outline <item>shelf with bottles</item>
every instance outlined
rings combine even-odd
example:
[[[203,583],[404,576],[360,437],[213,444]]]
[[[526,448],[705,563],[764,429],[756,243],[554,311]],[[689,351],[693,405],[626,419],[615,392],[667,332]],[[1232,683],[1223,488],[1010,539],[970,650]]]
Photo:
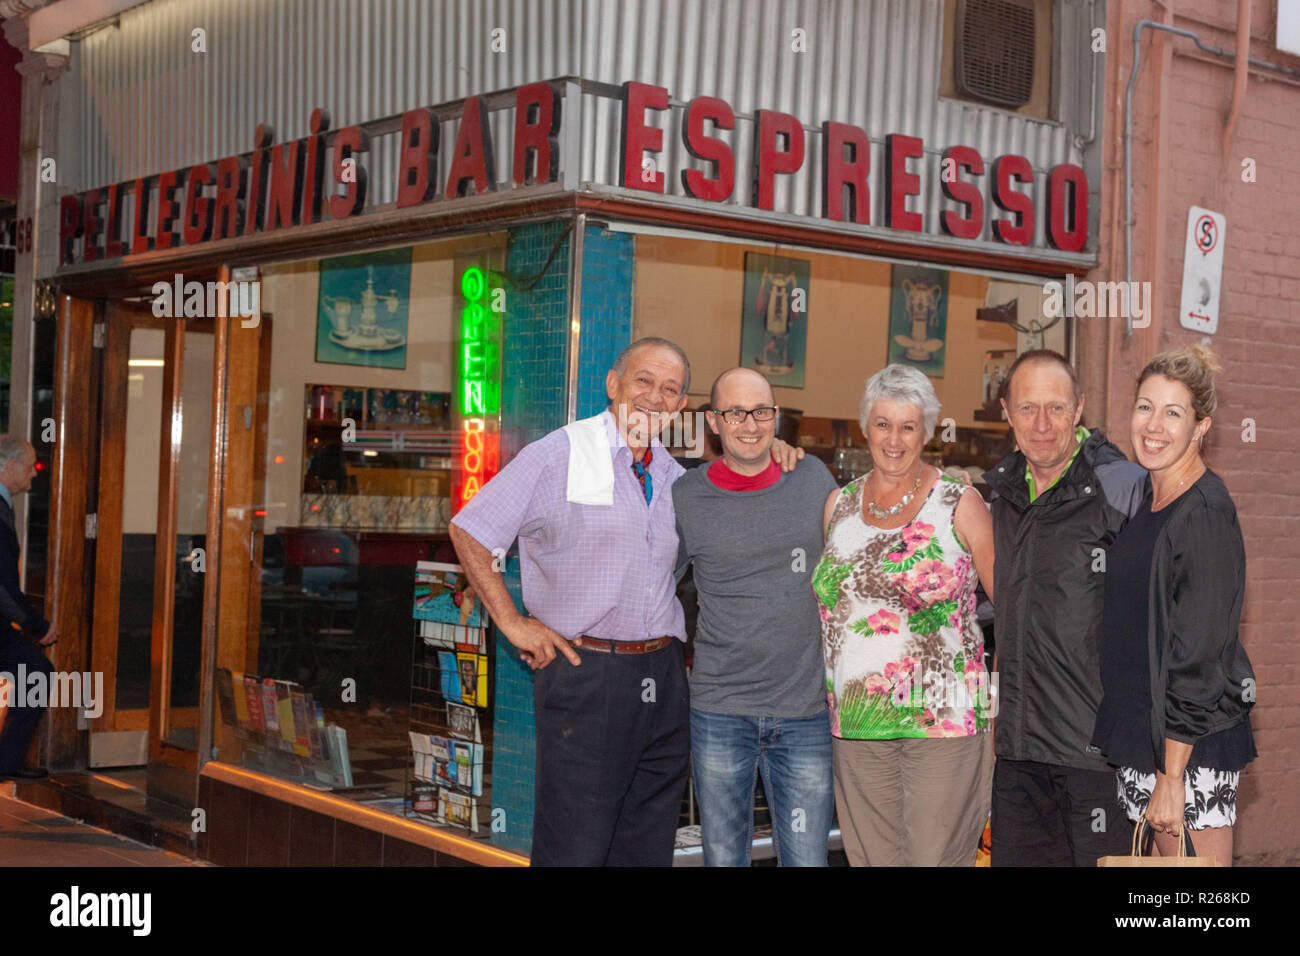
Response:
[[[358,431],[446,431],[452,426],[451,396],[449,392],[405,390],[387,388],[308,384],[305,388],[306,418],[309,428],[325,430],[342,427],[344,421],[350,419]]]
[[[304,493],[409,497],[449,493],[452,470],[456,461],[456,434],[452,429],[450,393],[332,385],[309,384],[305,388]]]

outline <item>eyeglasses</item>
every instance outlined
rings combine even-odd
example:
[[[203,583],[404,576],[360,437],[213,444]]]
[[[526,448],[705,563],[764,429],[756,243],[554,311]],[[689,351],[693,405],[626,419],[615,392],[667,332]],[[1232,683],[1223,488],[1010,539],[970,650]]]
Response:
[[[734,408],[724,410],[720,409],[713,409],[714,413],[722,417],[723,421],[730,425],[738,425],[743,424],[748,416],[752,415],[756,422],[765,423],[775,419],[779,408],[778,406],[763,406],[749,410]]]

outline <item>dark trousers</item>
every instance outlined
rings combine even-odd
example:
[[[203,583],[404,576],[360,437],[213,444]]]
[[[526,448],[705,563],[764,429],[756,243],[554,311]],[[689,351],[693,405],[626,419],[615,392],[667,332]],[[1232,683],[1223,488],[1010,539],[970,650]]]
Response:
[[[1096,867],[1098,857],[1130,853],[1132,829],[1119,803],[1115,771],[1083,770],[1045,763],[998,758],[993,775],[991,822],[991,866],[1073,866]]]
[[[686,782],[690,750],[688,692],[681,641],[673,641],[671,646],[646,654],[612,654],[578,648],[582,663],[575,668],[562,655],[534,674],[536,741],[535,805],[531,861],[534,866],[670,866]]]
[[[49,661],[37,646],[33,645],[25,634],[12,628],[6,623],[0,624],[0,672],[5,672],[14,683],[10,705],[5,710],[3,727],[0,731],[0,774],[10,773],[21,768],[26,750],[44,708],[17,706],[20,700],[25,700],[27,687],[17,686],[19,664],[25,665],[27,677],[39,671],[46,675],[47,700],[50,689],[48,679],[53,669]]]

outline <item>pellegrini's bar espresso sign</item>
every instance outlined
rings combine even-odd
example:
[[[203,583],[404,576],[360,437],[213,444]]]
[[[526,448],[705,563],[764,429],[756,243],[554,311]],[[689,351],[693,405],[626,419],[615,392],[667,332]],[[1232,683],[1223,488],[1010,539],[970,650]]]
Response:
[[[383,207],[368,206],[366,159],[372,135],[398,134],[395,207],[401,209],[558,182],[564,93],[562,82],[538,82],[490,96],[497,109],[513,109],[510,181],[499,183],[487,97],[471,96],[457,104],[413,109],[397,117],[331,130],[329,115],[319,108],[311,114],[308,137],[277,144],[269,127],[258,126],[251,152],[62,197],[61,202],[59,264],[86,263],[294,228],[326,219],[345,220]],[[990,217],[992,239],[1011,247],[1031,247],[1039,211],[1031,194],[1034,174],[1029,157],[1009,153],[987,161],[973,147],[951,144],[927,170],[922,139],[896,133],[884,137],[882,169],[871,169],[868,134],[858,126],[825,120],[820,129],[821,215],[824,219],[870,225],[871,188],[883,189],[883,225],[902,234],[926,231],[922,213],[908,209],[908,198],[921,195],[923,175],[934,176],[950,205],[940,216],[939,229],[957,239],[977,240]],[[603,88],[621,100],[617,186],[652,194],[664,195],[668,172],[662,168],[664,129],[653,122],[655,115],[679,109],[682,144],[699,166],[678,171],[684,196],[710,204],[746,202],[754,209],[773,211],[779,178],[799,173],[809,159],[804,127],[794,115],[762,109],[753,112],[753,147],[742,159],[723,134],[736,128],[737,116],[724,100],[704,95],[672,108],[666,88],[630,81],[620,88],[584,83],[582,89]],[[1089,190],[1084,169],[1064,162],[1047,172],[1044,195],[1045,237],[1053,249],[1081,253],[1087,244]],[[438,179],[442,121],[460,120],[441,183]],[[733,197],[741,180],[749,195]]]

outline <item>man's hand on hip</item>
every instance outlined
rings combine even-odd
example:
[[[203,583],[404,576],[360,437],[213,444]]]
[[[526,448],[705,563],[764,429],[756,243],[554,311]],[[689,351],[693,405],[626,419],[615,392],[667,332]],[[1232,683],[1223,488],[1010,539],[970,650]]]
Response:
[[[58,639],[58,630],[56,624],[52,623],[46,633],[38,642],[40,646],[49,646],[55,643]]]
[[[574,651],[569,641],[537,619],[522,617],[509,628],[503,627],[501,629],[509,641],[520,650],[522,659],[535,671],[544,668],[554,660],[557,650],[561,653],[575,666],[580,666],[581,662],[579,655]],[[580,646],[582,641],[579,637],[572,645]]]

